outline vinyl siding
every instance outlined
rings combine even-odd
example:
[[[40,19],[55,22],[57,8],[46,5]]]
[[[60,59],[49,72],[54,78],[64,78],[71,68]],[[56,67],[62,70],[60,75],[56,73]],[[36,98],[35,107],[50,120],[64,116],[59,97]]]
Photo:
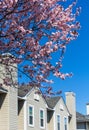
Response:
[[[18,119],[17,114],[18,110],[17,97],[17,89],[16,89],[12,87],[9,89],[9,130],[17,130],[18,128],[18,124],[17,126],[18,122]]]
[[[17,90],[14,88],[10,88],[9,87],[8,92],[7,94],[0,94],[0,129],[3,130],[17,130],[18,129],[17,126],[17,112],[18,108],[17,99]]]
[[[8,112],[9,108],[8,95],[9,94],[0,94],[0,129],[3,130],[9,130],[9,110]]]
[[[13,66],[8,66],[0,64],[0,83],[2,83],[3,84],[3,88],[5,88],[8,92],[4,98],[4,95],[0,94],[1,98],[0,99],[0,103],[2,102],[0,109],[0,129],[3,130],[16,130],[18,129],[17,125],[18,127],[17,123],[18,119],[17,121],[17,115],[18,107],[17,100],[18,96],[17,98],[17,93],[18,89],[16,88],[15,87],[18,87],[16,86],[14,87],[13,84],[9,86],[8,84],[8,86],[4,85],[3,82],[2,78],[3,79],[7,77],[9,77],[11,80],[8,82],[12,83],[12,80],[13,78],[13,83],[16,83],[18,76],[17,77],[17,72],[16,68],[14,68],[18,66],[15,64],[11,65]],[[9,68],[9,72],[8,69],[5,68],[7,67]],[[11,74],[12,76],[12,77],[11,79]],[[15,66],[15,67],[11,67],[14,66]],[[12,70],[13,68],[13,72]]]

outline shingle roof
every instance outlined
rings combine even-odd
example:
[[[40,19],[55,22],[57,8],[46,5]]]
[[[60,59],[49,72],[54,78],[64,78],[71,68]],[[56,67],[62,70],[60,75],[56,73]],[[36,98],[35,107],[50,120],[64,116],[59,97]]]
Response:
[[[46,100],[48,107],[53,109],[54,108],[61,97],[57,96],[58,97],[47,97]]]
[[[78,112],[76,112],[76,116],[77,122],[89,122],[89,115],[84,115]]]
[[[29,91],[30,92],[32,88],[32,87],[28,85],[23,86],[19,87],[18,92],[18,96],[23,97],[27,95]]]

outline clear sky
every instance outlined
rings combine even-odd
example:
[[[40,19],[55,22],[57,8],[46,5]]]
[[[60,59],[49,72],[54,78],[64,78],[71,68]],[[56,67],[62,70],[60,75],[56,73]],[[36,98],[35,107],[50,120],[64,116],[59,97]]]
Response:
[[[73,77],[71,78],[66,78],[68,79],[61,81],[63,80],[55,79],[55,84],[53,84],[54,88],[54,90],[62,90],[63,93],[62,94],[64,97],[64,93],[67,91],[72,91],[76,93],[76,103],[77,111],[82,113],[85,114],[86,114],[86,103],[88,103],[89,101],[89,0],[78,0],[78,2],[77,6],[81,6],[82,8],[80,15],[78,18],[78,20],[79,22],[80,20],[81,28],[79,32],[80,35],[79,35],[78,39],[72,42],[68,46],[66,51],[65,56],[63,60],[63,71],[66,72],[73,72]],[[72,2],[74,0],[67,0],[68,2]]]

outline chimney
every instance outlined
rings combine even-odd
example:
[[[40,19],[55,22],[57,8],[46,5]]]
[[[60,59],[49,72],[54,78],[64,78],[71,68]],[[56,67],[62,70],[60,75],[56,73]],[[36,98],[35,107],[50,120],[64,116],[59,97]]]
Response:
[[[87,103],[86,106],[86,114],[89,115],[89,103]]]
[[[0,63],[0,84],[2,84],[2,89],[3,87],[6,91],[7,89],[7,93],[0,93],[0,129],[5,130],[15,130],[19,129],[16,127],[18,127],[17,123],[18,117],[17,119],[18,107],[18,102],[17,98],[18,90],[16,87],[18,87],[13,85],[17,80],[17,64],[13,63],[11,65],[11,61],[9,64],[9,61],[13,60],[12,59],[10,54],[4,54],[4,57],[3,55],[1,56],[5,58],[2,59],[6,60],[8,59],[8,63],[6,66],[4,63]],[[12,84],[8,84],[6,85],[4,84],[3,79],[5,79],[6,78],[10,78],[9,82]]]
[[[14,85],[16,81],[17,83],[17,76],[18,78],[17,73],[17,65],[18,64],[14,63],[14,59],[15,59],[11,54],[7,53],[6,53],[1,56],[0,65],[0,84],[3,84],[3,88],[4,86],[6,90],[7,89],[9,88],[7,86],[9,85],[5,86],[4,85],[4,80],[7,78],[9,78],[9,84],[12,82]]]
[[[69,122],[69,130],[76,130],[76,104],[75,97],[75,93],[71,92],[67,92],[65,93],[66,97],[66,104],[69,111],[72,117],[71,118]]]

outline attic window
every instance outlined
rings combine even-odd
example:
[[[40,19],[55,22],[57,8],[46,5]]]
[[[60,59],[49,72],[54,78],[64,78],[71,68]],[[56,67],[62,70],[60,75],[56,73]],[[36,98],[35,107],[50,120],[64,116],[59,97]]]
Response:
[[[39,94],[35,93],[34,96],[34,100],[39,101],[40,99]]]
[[[63,105],[61,103],[60,105],[60,110],[63,111],[64,109]]]

